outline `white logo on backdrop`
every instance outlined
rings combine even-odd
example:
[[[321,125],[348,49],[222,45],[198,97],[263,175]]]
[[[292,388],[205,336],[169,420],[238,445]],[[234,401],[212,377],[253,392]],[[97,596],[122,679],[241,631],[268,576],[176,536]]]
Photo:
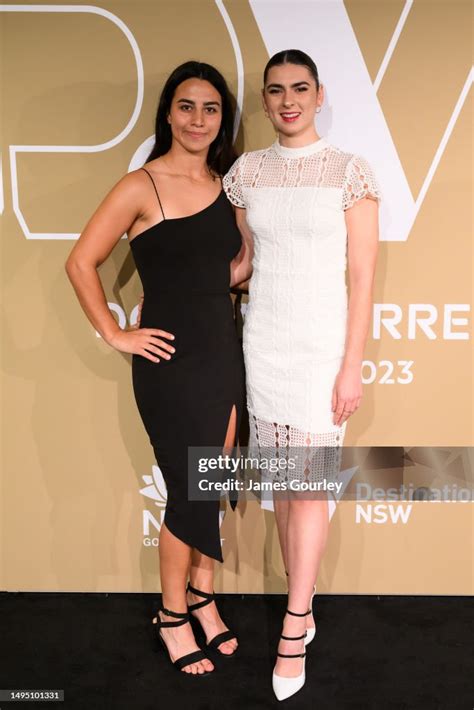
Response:
[[[473,72],[470,70],[418,195],[414,200],[377,96],[377,92],[412,5],[412,0],[406,2],[374,83],[372,83],[346,9],[343,0],[320,1],[294,0],[281,0],[277,3],[264,0],[249,0],[254,15],[269,55],[291,47],[299,48],[309,54],[315,61],[326,92],[325,104],[318,118],[319,132],[336,145],[350,152],[360,153],[371,162],[380,182],[382,193],[380,220],[382,241],[406,241],[448,142],[473,81]]]
[[[141,476],[145,486],[139,490],[139,493],[152,501],[158,509],[158,517],[147,509],[143,510],[143,545],[149,547],[158,547],[158,537],[164,518],[167,500],[167,488],[159,465],[152,465],[152,474]],[[219,511],[219,527],[221,527],[225,516],[225,510]],[[221,544],[223,544],[225,538],[221,538]]]
[[[152,475],[143,475],[142,478],[146,486],[138,491],[143,495],[153,500],[158,507],[165,507],[167,500],[167,491],[161,470],[158,465],[152,465]]]
[[[142,58],[137,41],[128,26],[116,15],[102,8],[89,5],[67,5],[1,4],[0,12],[25,13],[78,13],[98,15],[111,22],[120,29],[130,45],[136,65],[137,78],[135,106],[127,124],[118,135],[103,143],[94,145],[9,145],[13,210],[24,235],[28,239],[75,239],[79,237],[79,233],[40,233],[31,231],[21,210],[17,166],[17,155],[23,153],[94,153],[109,150],[123,141],[130,133],[138,120],[143,103],[144,89],[144,74]],[[238,132],[242,110],[244,83],[243,61],[236,33],[222,0],[215,1],[229,35],[235,56],[237,71],[237,106],[234,125],[234,138]],[[137,150],[131,161],[132,169],[142,165],[151,149],[153,138],[145,141]],[[3,213],[3,182],[0,163],[0,206]]]
[[[147,509],[142,510],[143,532],[143,545],[149,547],[158,547],[159,534],[164,518],[167,499],[167,491],[161,470],[158,465],[152,465],[152,475],[142,475],[143,482],[147,485],[139,490],[140,493],[154,503],[158,510],[153,512]]]
[[[465,101],[473,79],[472,69],[468,74],[417,197],[413,197],[377,97],[377,93],[412,6],[412,0],[407,0],[388,46],[376,78],[372,84],[343,0],[327,2],[302,0],[281,0],[277,3],[260,0],[250,0],[250,5],[269,55],[291,46],[301,48],[312,56],[318,64],[322,81],[326,88],[326,103],[318,119],[321,132],[337,145],[352,152],[363,153],[373,164],[381,184],[383,198],[381,206],[381,240],[405,241],[420,209]],[[137,94],[134,108],[128,123],[118,135],[100,145],[10,145],[10,156],[13,209],[26,239],[76,239],[78,233],[37,233],[30,230],[20,207],[16,156],[20,153],[90,153],[108,150],[121,142],[135,126],[143,104],[144,82],[143,65],[138,43],[127,25],[114,14],[102,8],[85,5],[0,5],[1,12],[46,13],[83,13],[102,16],[117,26],[126,38],[132,50],[137,70]],[[229,34],[234,52],[237,71],[237,106],[234,134],[238,131],[243,106],[244,66],[237,35],[222,0],[214,0]],[[137,149],[130,162],[130,171],[140,166],[151,149],[153,138],[148,138]],[[3,207],[3,181],[0,175],[0,207]],[[347,81],[347,73],[340,68],[350,67],[351,81]]]
[[[431,340],[470,340],[470,319],[463,314],[470,314],[471,304],[456,303],[442,305],[442,315],[440,307],[432,304],[407,304],[404,311],[402,307],[397,304],[385,304],[375,303],[373,307],[372,330],[372,338],[380,341],[382,334],[395,340],[407,339],[415,340],[419,338]],[[124,309],[118,303],[108,302],[109,309],[116,314],[119,326],[123,329],[127,327],[127,316]],[[138,304],[133,307],[128,318],[129,325],[134,326],[138,321]],[[245,319],[248,303],[240,303],[241,315]],[[97,331],[95,336],[100,337]]]
[[[389,523],[396,524],[407,524],[412,512],[412,504],[405,505],[403,504],[396,504],[366,503],[356,505],[355,516],[355,524],[361,524],[363,522],[370,524],[385,524]]]
[[[79,235],[75,233],[35,233],[30,230],[20,207],[17,167],[17,155],[23,153],[92,153],[104,151],[113,148],[127,137],[135,125],[139,117],[143,101],[144,87],[144,80],[143,63],[137,42],[131,31],[123,21],[114,14],[105,9],[88,5],[26,5],[0,5],[0,11],[4,12],[41,13],[81,13],[101,16],[118,27],[128,41],[135,61],[137,74],[137,81],[135,105],[131,116],[127,124],[118,135],[103,143],[94,145],[10,145],[10,161],[13,209],[24,235],[28,239],[76,239]]]

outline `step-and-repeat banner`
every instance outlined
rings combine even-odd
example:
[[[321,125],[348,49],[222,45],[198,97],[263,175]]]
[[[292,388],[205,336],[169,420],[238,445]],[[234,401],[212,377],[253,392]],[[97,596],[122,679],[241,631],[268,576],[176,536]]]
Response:
[[[173,67],[191,58],[215,64],[227,78],[237,102],[236,144],[239,151],[263,148],[276,138],[261,109],[262,70],[271,53],[295,46],[314,57],[327,93],[317,131],[341,148],[362,154],[373,164],[382,188],[381,235],[372,324],[363,370],[364,404],[349,422],[340,475],[344,485],[330,495],[330,537],[318,580],[319,593],[468,594],[472,592],[471,411],[472,360],[471,339],[471,68],[470,3],[461,1],[367,2],[332,0],[111,0],[98,3],[0,4],[2,31],[2,141],[1,152],[3,439],[3,590],[156,591],[159,587],[157,541],[166,503],[166,489],[133,400],[130,358],[109,348],[94,331],[80,309],[63,267],[76,237],[104,195],[123,174],[142,165],[153,140],[154,119],[160,88]],[[277,592],[286,589],[271,501],[243,499],[234,513],[228,507],[221,525],[225,562],[218,569],[216,591]],[[125,237],[100,270],[109,305],[122,327],[133,324],[141,288]]]

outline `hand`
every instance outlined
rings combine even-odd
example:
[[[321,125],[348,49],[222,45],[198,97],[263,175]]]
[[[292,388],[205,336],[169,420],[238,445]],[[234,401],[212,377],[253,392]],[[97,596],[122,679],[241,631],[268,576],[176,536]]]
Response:
[[[160,362],[160,358],[168,360],[175,351],[174,347],[162,339],[174,340],[174,335],[165,331],[153,328],[138,328],[134,327],[129,330],[119,330],[107,341],[109,345],[122,352],[140,355],[154,362]]]
[[[332,399],[333,423],[340,426],[359,408],[362,396],[362,388],[361,367],[342,367],[336,378],[333,390]]]

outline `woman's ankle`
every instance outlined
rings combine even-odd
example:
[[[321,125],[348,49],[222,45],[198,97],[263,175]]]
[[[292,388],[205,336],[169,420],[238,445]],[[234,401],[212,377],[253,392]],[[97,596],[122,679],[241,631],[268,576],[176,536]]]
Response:
[[[189,584],[187,590],[188,593],[194,593],[190,591],[189,587],[191,587],[197,591],[202,592],[205,594],[213,594],[213,577],[207,577],[204,579],[198,579],[194,580],[190,579]]]

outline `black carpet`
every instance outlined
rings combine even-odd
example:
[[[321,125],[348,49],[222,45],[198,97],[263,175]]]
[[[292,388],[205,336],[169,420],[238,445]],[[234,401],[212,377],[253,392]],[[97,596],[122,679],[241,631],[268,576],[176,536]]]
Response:
[[[278,595],[221,595],[218,602],[224,620],[239,636],[238,657],[216,661],[216,672],[204,678],[188,677],[171,666],[162,649],[154,643],[151,620],[160,597],[147,594],[2,593],[1,597],[0,688],[65,689],[65,702],[0,702],[0,709],[54,707],[63,710],[106,708],[112,710],[212,710],[283,708],[287,709],[344,710],[351,708],[409,710],[470,710],[474,707],[472,649],[472,599],[464,597],[320,596],[315,599],[316,637],[308,647],[306,686],[288,701],[278,702],[272,694],[271,675],[286,597]]]

